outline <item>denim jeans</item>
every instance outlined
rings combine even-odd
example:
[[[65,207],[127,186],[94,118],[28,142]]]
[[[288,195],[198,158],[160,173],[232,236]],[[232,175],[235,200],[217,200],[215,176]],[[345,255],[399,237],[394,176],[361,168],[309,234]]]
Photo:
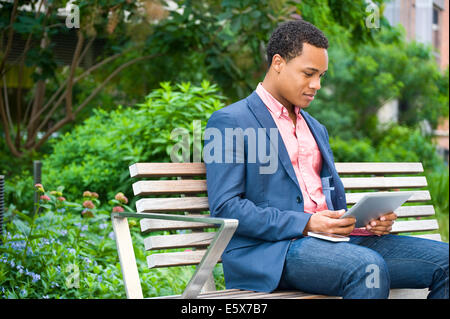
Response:
[[[350,236],[350,241],[336,243],[311,237],[301,237],[291,242],[287,254],[279,288],[284,289],[297,289],[305,292],[361,299],[366,298],[388,298],[390,288],[430,288],[428,298],[449,298],[449,247],[448,243],[413,237],[388,234],[383,236]]]

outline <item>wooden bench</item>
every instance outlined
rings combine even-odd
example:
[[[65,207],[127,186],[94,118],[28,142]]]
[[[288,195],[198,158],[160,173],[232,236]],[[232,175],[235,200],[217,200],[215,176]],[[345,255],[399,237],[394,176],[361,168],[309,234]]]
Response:
[[[150,235],[144,239],[145,250],[157,251],[147,257],[148,267],[152,268],[177,266],[198,265],[194,274],[182,295],[161,297],[164,298],[327,298],[331,296],[312,295],[298,291],[277,291],[270,293],[264,293],[234,289],[216,291],[212,271],[232,236],[238,224],[238,220],[214,218],[209,217],[204,163],[137,163],[130,166],[129,170],[132,178],[147,178],[133,183],[133,191],[136,196],[152,196],[148,198],[141,198],[136,203],[137,213],[112,213],[112,220],[127,298],[143,298],[142,291],[127,218],[139,218],[142,233]],[[378,192],[411,190],[415,193],[404,205],[395,211],[399,218],[393,225],[392,233],[403,233],[422,232],[417,236],[436,240],[441,240],[437,230],[439,225],[435,219],[420,219],[424,217],[433,216],[435,212],[433,206],[427,203],[431,198],[427,186],[426,177],[416,175],[424,172],[421,163],[336,163],[336,168],[342,179],[346,192],[346,196],[349,207],[357,202],[366,191]],[[390,298],[425,298],[428,289],[391,289]],[[166,235],[161,235],[161,231],[171,231]],[[156,231],[160,233],[152,236],[149,234]],[[219,227],[215,233],[210,230]]]

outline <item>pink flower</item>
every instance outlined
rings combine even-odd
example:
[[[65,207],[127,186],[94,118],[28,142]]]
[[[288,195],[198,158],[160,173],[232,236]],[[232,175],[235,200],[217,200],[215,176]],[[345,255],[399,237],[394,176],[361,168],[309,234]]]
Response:
[[[50,201],[51,200],[49,196],[45,195],[41,195],[40,198],[41,200]]]
[[[67,200],[63,197],[61,196],[56,199],[60,201],[63,202],[61,201],[65,201]]]
[[[89,191],[84,191],[83,193],[83,197],[92,197],[92,193]]]
[[[112,212],[118,212],[116,213],[124,212],[124,211],[123,207],[119,206],[115,206],[114,208],[113,206]]]
[[[34,185],[38,190],[40,192],[44,193],[45,191],[42,184],[38,183]]]
[[[95,207],[95,206],[92,201],[88,200],[87,200],[83,202],[83,207],[91,209],[94,209]]]
[[[98,193],[94,192],[91,192],[91,196],[95,198],[98,198],[99,197]]]
[[[115,199],[121,202],[122,203],[127,204],[128,202],[128,200],[126,196],[121,192],[120,192],[115,195]]]
[[[81,214],[82,214],[83,217],[93,217],[93,212],[87,209],[83,210]]]

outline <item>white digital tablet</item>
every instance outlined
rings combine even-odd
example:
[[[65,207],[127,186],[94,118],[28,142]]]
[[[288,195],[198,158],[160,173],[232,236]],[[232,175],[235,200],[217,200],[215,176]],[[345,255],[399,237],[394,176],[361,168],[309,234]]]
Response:
[[[397,192],[391,192],[369,193],[360,200],[343,215],[339,218],[353,217],[356,218],[355,228],[365,227],[369,221],[373,219],[376,219],[385,214],[394,211],[410,198],[414,192],[407,192],[399,191]]]

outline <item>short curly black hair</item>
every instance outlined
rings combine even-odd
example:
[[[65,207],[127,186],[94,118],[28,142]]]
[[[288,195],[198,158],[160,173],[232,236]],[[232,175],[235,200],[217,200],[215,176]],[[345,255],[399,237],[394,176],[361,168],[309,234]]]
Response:
[[[304,20],[301,19],[297,20],[285,22],[277,27],[271,36],[267,46],[267,56],[268,68],[271,64],[274,54],[278,54],[288,62],[302,53],[303,45],[305,42],[316,47],[328,49],[328,40],[321,30],[312,24]]]

